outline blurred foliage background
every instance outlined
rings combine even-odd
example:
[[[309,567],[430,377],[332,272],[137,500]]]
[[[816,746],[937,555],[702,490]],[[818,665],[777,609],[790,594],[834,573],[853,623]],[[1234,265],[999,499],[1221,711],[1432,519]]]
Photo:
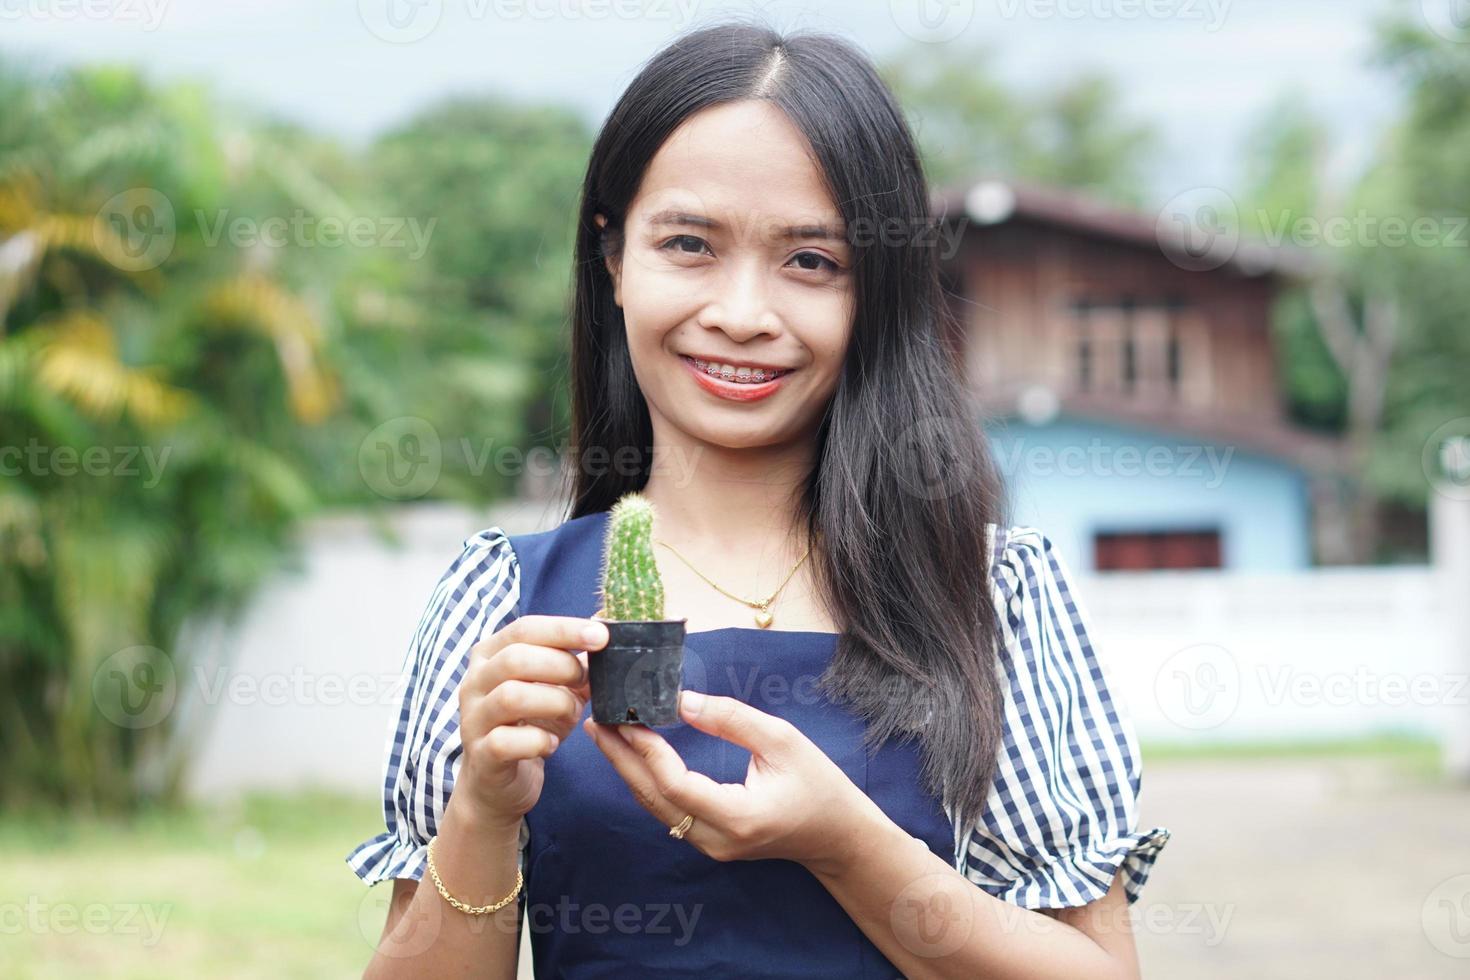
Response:
[[[194,84],[153,85],[133,69],[98,67],[52,72],[0,61],[0,445],[16,449],[0,479],[0,800],[122,807],[175,792],[183,760],[169,743],[167,726],[122,728],[97,715],[90,686],[102,658],[129,645],[168,649],[189,616],[237,608],[290,555],[293,527],[323,507],[386,507],[359,467],[358,446],[384,420],[411,413],[446,433],[524,447],[550,441],[558,397],[550,382],[565,353],[563,302],[570,269],[570,225],[590,131],[570,113],[477,99],[435,106],[355,155],[310,132],[237,112]],[[473,459],[449,454],[435,493],[473,502],[510,492],[489,467],[472,476]],[[357,246],[339,228],[368,219],[371,243]],[[432,246],[415,255],[410,220]],[[302,234],[266,223],[295,220]]]
[[[184,762],[166,724],[130,730],[97,717],[90,689],[102,661],[123,646],[168,650],[190,617],[239,608],[265,577],[291,560],[293,533],[302,520],[327,508],[383,509],[358,450],[383,421],[410,415],[478,446],[558,447],[566,432],[566,309],[577,195],[593,132],[576,112],[466,95],[433,105],[358,150],[237,106],[195,83],[158,83],[132,69],[100,66],[59,70],[0,56],[0,445],[13,450],[0,481],[0,802],[116,811],[175,797]],[[1376,502],[1423,508],[1419,453],[1429,429],[1470,409],[1467,250],[1463,247],[1321,246],[1319,280],[1284,296],[1277,325],[1288,397],[1299,422],[1352,440],[1370,558]],[[1326,131],[1290,92],[1261,123],[1249,152],[1250,185],[1234,190],[1242,230],[1264,234],[1276,220],[1351,213],[1462,218],[1470,184],[1470,46],[1452,44],[1405,20],[1381,25],[1377,58],[1385,81],[1403,89],[1405,112],[1366,169],[1345,182],[1325,173]],[[1019,93],[996,81],[986,49],[918,47],[882,66],[912,117],[936,185],[991,171],[1077,188],[1123,206],[1149,206],[1141,174],[1158,137],[1146,122],[1122,117],[1107,77],[1069,77],[1052,92]],[[451,445],[434,495],[484,503],[517,489]],[[367,220],[377,232],[371,244],[324,247],[325,227]],[[315,231],[276,242],[232,233],[285,218]]]

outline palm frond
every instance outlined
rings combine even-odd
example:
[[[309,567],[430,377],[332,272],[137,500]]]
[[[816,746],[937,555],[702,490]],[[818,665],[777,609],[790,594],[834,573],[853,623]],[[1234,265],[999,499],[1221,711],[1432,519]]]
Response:
[[[132,119],[96,130],[66,153],[65,160],[70,177],[83,178],[107,167],[123,166],[136,170],[150,169],[160,161],[173,141],[169,130],[157,119]]]
[[[166,425],[181,419],[191,408],[191,395],[158,379],[154,369],[130,367],[119,359],[114,335],[108,323],[93,311],[75,310],[60,314],[47,323],[39,352],[36,381],[70,401],[97,421],[114,421],[124,410],[144,425]]]
[[[41,180],[33,167],[13,162],[0,179],[0,230],[13,233],[32,227],[40,210],[43,193]]]
[[[259,274],[247,273],[216,288],[206,298],[203,309],[207,324],[216,329],[244,327],[268,338],[274,345],[287,383],[292,411],[297,418],[306,422],[320,422],[335,407],[340,397],[339,384],[319,365],[323,330],[317,318],[307,304],[272,280]]]
[[[240,468],[260,491],[270,498],[275,505],[288,513],[299,515],[309,514],[317,503],[317,495],[302,474],[285,457],[266,446],[258,443],[237,439],[230,444],[231,451]]]
[[[47,559],[47,549],[44,541],[41,509],[34,493],[17,481],[0,481],[0,555],[4,555],[6,562],[33,569],[44,566]]]
[[[52,501],[47,518],[54,544],[53,556],[57,601],[71,646],[74,668],[71,674],[77,697],[86,698],[95,667],[110,653],[145,641],[148,635],[147,614],[159,582],[159,572],[170,553],[171,541],[167,532],[144,521],[108,521],[92,506],[77,509],[66,502]]]
[[[0,409],[12,409],[19,406],[26,382],[33,372],[39,339],[32,331],[18,335],[0,337]]]
[[[32,230],[25,230],[0,241],[0,333],[4,332],[8,313],[18,299],[29,291],[44,254],[44,241],[41,235]]]

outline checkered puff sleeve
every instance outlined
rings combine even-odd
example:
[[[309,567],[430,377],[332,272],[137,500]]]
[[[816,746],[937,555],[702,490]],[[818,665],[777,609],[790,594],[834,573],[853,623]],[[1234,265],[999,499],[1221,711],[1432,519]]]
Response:
[[[356,846],[345,859],[353,872],[369,885],[393,878],[421,879],[426,869],[427,842],[435,835],[452,792],[462,753],[459,731],[458,689],[467,669],[472,646],[515,618],[519,592],[519,568],[512,545],[499,527],[491,527],[465,540],[462,551],[435,586],[405,656],[403,667],[406,678],[403,699],[392,720],[386,743],[381,800],[386,830]],[[524,865],[527,830],[523,822],[521,830],[522,861]]]
[[[1087,615],[1073,592],[1069,572],[1053,544],[1036,528],[1014,527],[993,534],[992,591],[1000,613],[999,669],[1006,692],[1004,739],[985,813],[973,830],[962,858],[965,875],[990,894],[1024,908],[1079,907],[1104,896],[1120,871],[1129,905],[1135,902],[1170,831],[1161,827],[1141,829],[1137,808],[1143,762],[1127,707],[1113,683],[1111,668],[1096,645]]]

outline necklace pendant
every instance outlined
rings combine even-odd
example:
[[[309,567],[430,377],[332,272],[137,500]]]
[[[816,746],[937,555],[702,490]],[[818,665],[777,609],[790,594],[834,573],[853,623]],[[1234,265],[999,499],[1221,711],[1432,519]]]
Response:
[[[760,628],[764,629],[769,627],[773,621],[773,614],[765,610],[759,610],[754,614],[756,622]]]

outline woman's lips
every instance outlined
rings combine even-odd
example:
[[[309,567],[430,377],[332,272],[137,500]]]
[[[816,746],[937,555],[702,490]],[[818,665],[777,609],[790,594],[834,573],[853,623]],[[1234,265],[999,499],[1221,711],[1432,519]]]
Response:
[[[680,354],[680,359],[701,387],[717,396],[728,400],[746,402],[762,399],[774,394],[792,372],[788,371],[771,380],[759,383],[726,381],[698,368],[692,358]]]

